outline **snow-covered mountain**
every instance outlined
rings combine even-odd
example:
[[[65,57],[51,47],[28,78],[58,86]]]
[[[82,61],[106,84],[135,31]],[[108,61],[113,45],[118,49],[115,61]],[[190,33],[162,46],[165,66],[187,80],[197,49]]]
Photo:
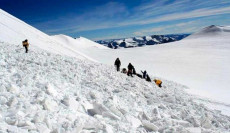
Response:
[[[154,35],[148,36],[136,37],[120,39],[115,39],[103,40],[95,41],[98,43],[113,49],[122,48],[139,47],[147,45],[154,45],[159,44],[172,42],[181,40],[186,37],[190,35],[188,34],[174,34],[170,35]]]
[[[212,25],[210,26],[209,26],[196,33],[195,33],[187,38],[187,39],[206,38],[210,38],[215,37],[213,38],[220,37],[222,38],[229,37],[230,33],[230,26],[220,26]]]
[[[220,35],[214,36],[210,40],[200,38],[192,39],[190,38],[169,44],[144,47],[142,48],[113,50],[100,45],[85,38],[74,39],[64,35],[49,36],[5,12],[0,9],[0,132],[29,133],[49,133],[72,132],[76,133],[89,132],[106,132],[110,133],[117,132],[138,132],[142,133],[151,132],[184,132],[188,133],[201,132],[230,132],[230,117],[222,114],[229,114],[229,105],[192,95],[186,92],[188,88],[180,83],[187,85],[194,91],[197,87],[206,88],[211,92],[214,90],[220,91],[223,87],[229,88],[228,81],[229,69],[226,69],[229,64],[229,39]],[[129,77],[121,73],[115,72],[113,65],[115,57],[120,57],[122,63],[122,67],[126,67],[128,62],[132,62],[138,71],[146,69],[152,78],[161,77],[168,79],[174,78],[172,82],[161,78],[163,82],[163,88],[159,88],[153,83],[151,83],[137,77]],[[29,53],[25,54],[20,42],[26,38],[30,41]],[[224,107],[221,113],[219,106]],[[227,93],[227,89],[220,93]],[[212,106],[206,107],[207,103]]]

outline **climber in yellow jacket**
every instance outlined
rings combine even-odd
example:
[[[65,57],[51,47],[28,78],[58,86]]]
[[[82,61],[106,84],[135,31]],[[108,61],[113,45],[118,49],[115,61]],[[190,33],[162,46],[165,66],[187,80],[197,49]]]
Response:
[[[158,79],[154,79],[154,83],[155,82],[157,86],[162,87],[162,81]]]
[[[28,49],[29,45],[27,38],[25,41],[22,41],[23,48],[24,46],[27,54],[28,53]]]

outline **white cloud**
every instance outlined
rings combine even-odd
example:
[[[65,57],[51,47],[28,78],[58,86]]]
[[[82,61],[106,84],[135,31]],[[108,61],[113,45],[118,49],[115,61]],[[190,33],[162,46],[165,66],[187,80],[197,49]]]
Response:
[[[129,26],[138,25],[142,25],[173,21],[192,19],[201,17],[205,17],[224,14],[230,14],[230,5],[230,1],[228,0],[176,0],[173,2],[168,4],[164,4],[169,0],[160,0],[158,1],[151,1],[143,4],[133,9],[128,9],[124,4],[116,2],[112,2],[106,3],[104,5],[96,7],[78,16],[73,16],[66,18],[62,18],[41,24],[39,25],[59,25],[53,29],[46,29],[47,32],[52,33],[63,33],[67,34],[74,33],[82,31],[90,31],[94,30],[112,28]],[[147,31],[150,32],[160,32],[164,30],[160,28],[153,28]],[[135,32],[134,35],[141,35],[148,32],[140,31],[142,32]],[[177,26],[185,26],[185,24],[181,23]]]
[[[112,35],[110,36],[106,36],[100,37],[92,38],[93,41],[103,40],[110,39],[114,39],[121,38],[121,36],[119,35]],[[123,35],[123,37],[124,37],[124,36]]]
[[[166,25],[159,27],[160,26],[156,27],[150,28],[133,32],[133,35],[137,36],[141,36],[157,34],[159,33],[168,34],[173,32],[174,33],[190,33],[195,31],[199,29],[200,27],[199,25],[195,25],[198,23],[195,21],[188,21],[190,22],[177,23],[179,24]]]
[[[147,29],[138,31],[133,33],[134,35],[139,36],[143,36],[147,34],[152,33],[160,32],[166,29],[168,27],[154,27],[156,28]],[[171,27],[171,26],[170,25],[170,27]]]
[[[144,35],[143,31],[137,31],[132,34],[135,36],[144,36]]]
[[[64,17],[53,20],[47,22],[35,24],[36,27],[43,27],[49,25],[56,25],[55,29],[46,29],[46,32],[52,33],[61,32],[61,33],[65,32],[72,33],[82,31],[95,30],[99,29],[103,29],[112,27],[116,27],[117,23],[115,23],[124,17],[124,16],[129,14],[124,4],[116,2],[108,2],[103,5],[99,6],[98,6],[87,11],[78,16],[72,16]]]
[[[209,9],[207,8],[199,9],[187,12],[180,13],[176,13],[164,15],[153,18],[139,20],[133,21],[125,22],[121,24],[122,26],[131,25],[141,25],[154,23],[170,21],[175,20],[179,20],[195,18],[202,17],[217,15],[224,14],[230,14],[230,7],[224,7],[226,8]]]

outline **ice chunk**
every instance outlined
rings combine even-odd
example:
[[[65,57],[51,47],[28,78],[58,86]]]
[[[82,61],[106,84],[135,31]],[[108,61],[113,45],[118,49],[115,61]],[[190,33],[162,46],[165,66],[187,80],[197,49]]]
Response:
[[[88,109],[89,114],[90,113],[94,113],[91,115],[93,115],[97,114],[102,115],[103,112],[107,112],[108,110],[104,105],[96,103],[95,104],[94,102],[93,107],[92,109]]]
[[[0,104],[3,105],[7,103],[7,98],[3,96],[0,96]]]
[[[156,131],[155,132],[159,130],[159,128],[155,125],[154,124],[149,122],[150,121],[143,120],[142,123],[145,128],[152,131]]]
[[[16,125],[19,127],[23,127],[23,129],[27,129],[32,130],[36,129],[36,126],[34,125],[35,124],[29,121],[18,121],[20,122]]]
[[[111,112],[106,111],[108,112],[103,112],[102,115],[103,117],[107,117],[115,120],[119,120],[122,119]]]
[[[44,108],[47,110],[54,111],[58,105],[57,104],[55,101],[48,98],[46,98],[43,103]]]
[[[48,94],[53,96],[57,96],[58,93],[57,92],[53,85],[49,84],[46,86],[47,92]]]
[[[129,115],[126,115],[126,118],[129,123],[131,123],[133,128],[136,128],[140,126],[141,124],[142,126],[142,122],[138,119],[133,116]]]
[[[66,98],[65,97],[63,101],[62,99],[63,104],[64,104],[69,107],[69,109],[76,111],[77,111],[80,105],[78,101],[74,100],[76,99],[72,97],[71,98],[67,97]]]
[[[36,125],[36,126],[39,132],[42,133],[50,133],[51,131],[45,124],[41,123],[37,124]]]
[[[53,128],[52,127],[52,125],[49,117],[46,117],[44,120],[44,121],[49,129]]]
[[[90,109],[93,109],[93,105],[87,101],[83,101],[82,106],[83,104],[83,106],[86,111]]]
[[[152,112],[153,116],[157,119],[161,119],[161,115],[160,115],[158,107],[155,107]]]
[[[16,94],[18,94],[20,90],[17,86],[11,84],[7,89],[9,93],[10,92]]]
[[[201,128],[197,128],[189,127],[191,128],[186,128],[186,130],[190,133],[201,133]]]
[[[39,111],[41,112],[36,113],[33,119],[34,124],[35,123],[39,123],[43,122],[43,121],[45,117],[45,112]]]
[[[111,126],[107,124],[106,125],[106,132],[109,133],[113,133],[113,129],[112,126]]]
[[[95,99],[99,98],[99,94],[95,91],[90,91],[90,93],[89,94],[91,99]]]
[[[173,124],[176,125],[180,125],[184,127],[190,127],[191,125],[188,121],[180,120],[172,119]]]
[[[201,120],[201,126],[207,129],[213,128],[212,127],[211,121],[209,117],[203,117]]]
[[[13,97],[7,102],[8,107],[9,106],[15,106],[18,102],[17,98]]]
[[[6,123],[10,125],[17,125],[18,124],[18,120],[14,117],[6,117],[5,120]]]
[[[45,94],[44,91],[39,91],[41,92],[37,92],[36,97],[36,98],[38,102],[42,102],[45,98]]]

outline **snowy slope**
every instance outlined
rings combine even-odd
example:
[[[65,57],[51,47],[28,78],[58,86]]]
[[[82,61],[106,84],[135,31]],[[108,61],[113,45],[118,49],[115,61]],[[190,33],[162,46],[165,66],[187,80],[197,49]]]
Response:
[[[39,133],[80,132],[106,132],[110,133],[121,132],[140,132],[144,133],[149,132],[192,132],[230,132],[230,118],[221,114],[220,111],[211,110],[201,104],[196,103],[197,98],[188,94],[184,90],[185,86],[168,81],[163,80],[164,84],[164,88],[159,88],[153,84],[136,77],[132,78],[120,73],[116,72],[113,67],[84,60],[53,54],[33,46],[29,53],[25,54],[19,46],[4,43],[0,43],[0,93],[0,132],[15,132],[26,133],[28,132]]]
[[[83,37],[77,38],[75,39],[66,35],[55,35],[50,37],[55,40],[56,40],[61,43],[64,44],[65,47],[63,47],[64,50],[66,46],[67,47],[73,51],[74,52],[78,53],[83,56],[86,57],[86,58],[96,62],[98,62],[89,56],[85,54],[84,53],[90,49],[110,49],[106,47],[96,43]]]
[[[47,51],[59,54],[71,56],[83,59],[88,58],[86,59],[94,60],[75,49],[70,46],[67,45],[58,39],[56,39],[42,32],[31,26],[11,15],[4,11],[0,9],[0,41],[18,45],[21,45],[22,40],[28,39],[31,47],[36,46]],[[102,48],[104,46],[99,45],[96,47],[96,43],[93,42],[83,37],[76,40],[76,44],[87,47]]]
[[[181,41],[171,43],[162,45],[152,46],[130,49],[108,50],[104,50],[104,52],[95,50],[91,50],[87,55],[90,54],[92,58],[104,63],[113,64],[114,60],[118,57],[120,57],[122,63],[122,67],[127,67],[129,62],[133,63],[137,70],[146,70],[151,75],[161,77],[181,83],[190,87],[190,92],[197,94],[210,98],[223,102],[230,104],[230,77],[229,79],[230,71],[229,67],[230,65],[230,37],[229,27],[212,26],[204,29],[185,39]]]

